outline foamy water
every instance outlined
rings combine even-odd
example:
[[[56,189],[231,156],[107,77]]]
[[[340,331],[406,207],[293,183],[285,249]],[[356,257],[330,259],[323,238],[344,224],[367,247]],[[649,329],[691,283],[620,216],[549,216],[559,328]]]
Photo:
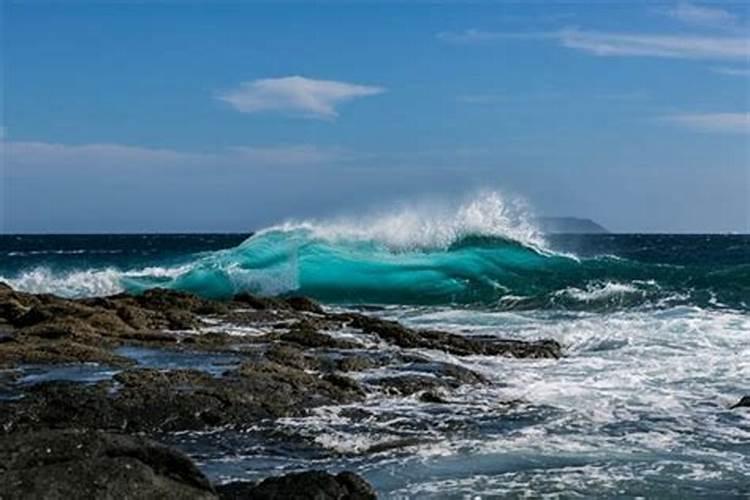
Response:
[[[277,431],[310,443],[314,466],[357,470],[373,482],[385,498],[608,497],[667,497],[746,498],[750,473],[750,411],[727,409],[745,393],[750,375],[750,318],[736,311],[718,312],[685,307],[646,312],[552,314],[399,307],[387,310],[383,315],[419,327],[439,328],[470,335],[491,334],[521,339],[556,338],[565,345],[565,357],[559,360],[520,360],[482,356],[458,358],[438,351],[419,351],[435,361],[451,362],[479,372],[494,382],[486,386],[466,386],[442,394],[451,404],[425,404],[412,397],[398,398],[374,396],[355,408],[370,414],[370,418],[352,417],[351,407],[324,407],[305,418],[283,419],[273,425]],[[204,462],[204,468],[217,477],[260,477],[273,471],[300,469],[303,463],[267,452]],[[411,443],[400,449],[369,453],[371,447],[406,439]],[[355,375],[363,381],[372,376],[387,376],[392,369],[377,369]]]

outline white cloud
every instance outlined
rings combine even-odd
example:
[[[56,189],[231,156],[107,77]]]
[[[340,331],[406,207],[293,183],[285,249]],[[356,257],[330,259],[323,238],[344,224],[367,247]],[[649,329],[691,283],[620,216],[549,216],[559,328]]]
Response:
[[[579,50],[598,56],[640,56],[673,58],[720,60],[750,60],[750,38],[738,36],[710,36],[625,33],[588,31],[572,28],[549,32],[509,33],[469,30],[458,33],[439,33],[438,37],[442,40],[453,43],[478,43],[502,40],[552,40],[567,48]]]
[[[216,97],[230,104],[238,111],[248,113],[267,111],[277,111],[297,113],[307,117],[320,118],[334,118],[339,115],[336,110],[337,105],[359,97],[376,95],[386,91],[382,87],[327,80],[317,80],[296,76],[279,78],[261,79],[241,83],[238,88],[220,93]]]
[[[189,167],[210,168],[223,166],[232,168],[251,167],[279,167],[313,165],[338,162],[354,157],[353,153],[340,148],[309,145],[292,145],[265,147],[253,147],[243,146],[230,148],[212,153],[200,153],[113,144],[70,145],[40,142],[27,142],[5,141],[0,143],[4,148],[4,157],[16,172],[23,168],[106,169],[147,169],[177,167]]]
[[[506,36],[506,34],[497,32],[485,31],[474,29],[468,29],[462,32],[441,32],[437,34],[437,38],[444,41],[452,43],[467,43],[465,44],[488,42],[497,40]]]
[[[566,47],[584,51],[599,56],[644,56],[674,58],[705,59],[750,59],[750,39],[742,37],[720,37],[676,35],[630,34],[584,31],[570,29],[559,32],[560,43]]]
[[[324,148],[312,145],[293,145],[289,146],[269,147],[236,147],[231,150],[235,159],[264,165],[287,166],[319,164],[337,162],[355,157],[353,153],[341,148]]]
[[[739,18],[736,15],[724,9],[713,7],[701,6],[688,3],[680,3],[675,7],[666,11],[668,15],[682,22],[695,25],[716,26],[729,26],[735,24]]]
[[[185,153],[167,149],[146,148],[142,147],[113,144],[100,144],[70,145],[54,143],[14,141],[5,141],[4,146],[5,158],[16,165],[61,167],[76,166],[84,167],[88,166],[100,168],[113,166],[117,167],[166,165],[181,164],[209,158],[209,156],[191,153]]]
[[[750,68],[721,67],[711,68],[716,73],[732,76],[750,77]]]
[[[696,114],[681,114],[664,117],[667,121],[698,131],[730,133],[750,133],[750,113],[700,113]]]

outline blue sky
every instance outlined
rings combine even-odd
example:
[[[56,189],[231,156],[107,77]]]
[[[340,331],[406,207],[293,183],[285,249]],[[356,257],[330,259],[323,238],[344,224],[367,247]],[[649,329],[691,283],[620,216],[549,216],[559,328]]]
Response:
[[[7,2],[2,3],[3,106],[2,111],[2,232],[245,231],[281,221],[365,211],[412,199],[459,197],[478,189],[495,189],[525,197],[538,214],[591,217],[614,231],[709,232],[750,230],[750,50],[748,3],[504,3],[430,5],[386,3],[264,4],[161,2],[157,4]]]

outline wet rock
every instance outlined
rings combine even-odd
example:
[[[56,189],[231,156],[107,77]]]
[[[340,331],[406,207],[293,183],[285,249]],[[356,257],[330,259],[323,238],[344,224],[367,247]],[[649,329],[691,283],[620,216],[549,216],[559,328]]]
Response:
[[[466,368],[448,363],[420,361],[408,364],[397,369],[421,372],[425,374],[410,373],[366,380],[368,384],[384,389],[389,394],[406,396],[421,392],[433,392],[441,388],[456,388],[462,385],[479,384],[487,383],[486,379],[481,375]]]
[[[368,380],[367,383],[382,389],[388,394],[395,395],[408,396],[419,392],[432,390],[447,386],[445,382],[434,376],[410,374],[404,375],[391,376]]]
[[[64,342],[33,340],[35,341],[17,341],[0,343],[0,367],[10,367],[21,363],[28,364],[75,363],[99,363],[119,367],[133,365],[132,360],[119,356],[104,348],[96,347],[77,342],[70,341]]]
[[[384,364],[383,360],[375,360],[372,356],[356,355],[351,356],[345,356],[337,360],[336,365],[336,369],[340,371],[362,371],[378,367]]]
[[[147,291],[140,295],[135,296],[136,303],[145,308],[157,311],[179,310],[188,311],[195,314],[220,314],[228,310],[227,305],[221,302],[204,299],[189,293],[159,288],[154,288]],[[130,298],[131,296],[121,294],[120,298]]]
[[[261,297],[244,292],[234,296],[233,302],[239,305],[249,307],[258,310],[269,310],[288,309],[290,304],[280,299],[268,297]]]
[[[426,391],[421,394],[419,398],[422,402],[434,404],[446,404],[449,402],[435,391]]]
[[[215,492],[206,478],[184,454],[143,438],[97,432],[47,430],[33,433],[19,433],[0,437],[0,499],[44,498],[86,499],[93,498],[122,498],[209,499],[216,498]]]
[[[322,405],[353,403],[362,399],[365,394],[355,381],[341,376],[323,376],[265,360],[244,363],[238,370],[230,371],[218,379],[204,372],[188,369],[165,371],[150,369],[133,369],[118,373],[113,380],[90,385],[61,381],[42,383],[28,389],[24,398],[0,405],[0,428],[7,432],[52,428],[80,428],[142,432],[197,430],[220,426],[248,427],[264,419],[304,414],[308,409]]]
[[[292,296],[285,299],[286,303],[294,310],[319,314],[324,314],[323,308],[316,302],[306,297],[300,296]]]
[[[354,380],[341,376],[335,378],[324,377],[294,368],[267,361],[247,362],[236,371],[242,378],[242,388],[256,395],[256,402],[271,416],[298,414],[302,409],[335,403],[341,404],[354,402],[363,399],[364,392]]]
[[[743,396],[739,401],[731,406],[730,409],[733,409],[743,407],[750,407],[750,396]]]
[[[415,446],[422,445],[431,442],[425,438],[413,437],[405,437],[407,438],[402,438],[390,440],[374,444],[365,450],[365,454],[372,454]]]
[[[350,472],[343,472],[335,475],[322,471],[307,471],[277,477],[267,478],[259,483],[241,482],[230,483],[216,487],[219,497],[224,500],[242,500],[246,499],[261,500],[370,500],[378,498],[375,491],[362,477]]]
[[[448,352],[455,355],[503,355],[521,358],[559,358],[561,354],[561,345],[554,340],[544,340],[532,342],[513,340],[501,340],[489,337],[482,338],[476,337],[469,337],[438,331],[420,331],[408,328],[396,322],[358,314],[343,314],[338,317],[347,321],[350,326],[361,330],[366,333],[376,334],[384,340],[403,348],[413,348],[434,349]]]
[[[274,343],[265,353],[266,358],[274,362],[302,370],[315,370],[319,369],[321,364],[319,360],[307,355],[300,349],[292,345],[280,343]]]
[[[73,317],[60,317],[47,319],[29,326],[19,329],[16,334],[18,338],[31,337],[46,339],[77,339],[79,340],[90,339],[97,336],[97,332],[90,324],[83,320]]]
[[[305,347],[316,348],[341,349],[350,349],[359,347],[359,345],[351,341],[336,339],[329,335],[318,332],[308,321],[301,321],[292,325],[288,332],[281,334],[279,338],[283,341],[297,344]]]

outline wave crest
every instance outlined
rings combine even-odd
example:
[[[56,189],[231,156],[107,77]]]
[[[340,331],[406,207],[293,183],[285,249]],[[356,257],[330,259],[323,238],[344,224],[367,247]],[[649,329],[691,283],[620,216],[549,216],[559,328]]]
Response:
[[[487,237],[509,240],[537,250],[547,251],[545,238],[533,222],[528,205],[521,198],[505,197],[496,192],[485,192],[466,202],[456,205],[426,205],[409,207],[394,211],[356,218],[340,218],[335,220],[290,222],[268,228],[257,233],[252,239],[276,232],[289,233],[304,231],[313,239],[331,242],[352,241],[377,243],[394,251],[443,250],[469,237]]]

